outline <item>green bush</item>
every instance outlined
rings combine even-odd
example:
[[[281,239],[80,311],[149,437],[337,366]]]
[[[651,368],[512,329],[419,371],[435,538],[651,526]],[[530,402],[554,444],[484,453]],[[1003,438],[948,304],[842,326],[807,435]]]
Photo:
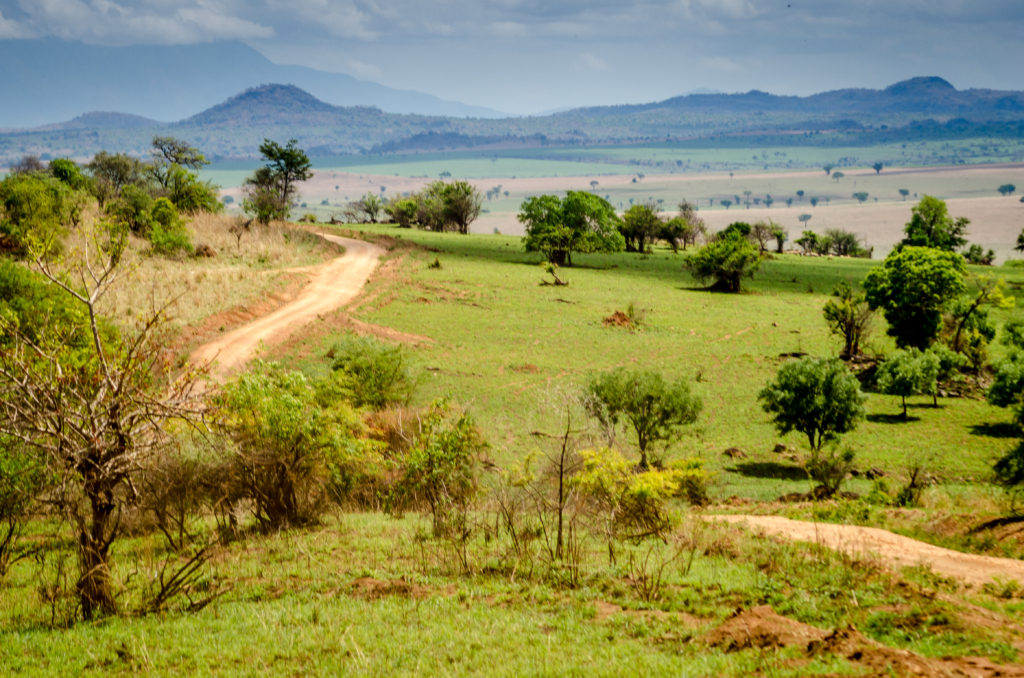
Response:
[[[154,253],[166,256],[171,256],[179,254],[192,254],[193,246],[189,232],[180,218],[173,203],[168,198],[159,198],[154,203],[151,211],[150,228],[148,232],[148,238]]]
[[[404,352],[400,346],[389,346],[373,338],[350,336],[335,346],[329,354],[333,359],[332,369],[338,386],[356,407],[366,406],[377,409],[390,405],[408,403],[415,386],[408,369]]]
[[[744,277],[751,278],[760,266],[760,256],[756,247],[745,237],[741,235],[742,229],[727,230],[720,237],[706,245],[697,252],[686,257],[683,265],[695,278],[703,283],[713,281],[711,288],[715,290],[735,293],[741,291],[741,282]],[[733,223],[730,229],[738,225]]]

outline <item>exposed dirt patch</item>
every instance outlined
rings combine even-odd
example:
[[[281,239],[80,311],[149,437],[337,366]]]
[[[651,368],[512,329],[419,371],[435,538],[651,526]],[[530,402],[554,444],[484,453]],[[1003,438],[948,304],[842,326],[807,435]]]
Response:
[[[814,641],[819,641],[827,636],[827,632],[817,628],[779,615],[769,606],[759,606],[748,610],[738,610],[719,626],[708,633],[704,640],[710,645],[727,651],[735,651],[751,648],[778,648],[798,645],[805,646]]]
[[[511,370],[518,373],[531,374],[536,374],[541,371],[539,367],[533,364],[525,363],[525,364],[509,366]]]
[[[881,563],[895,568],[925,565],[941,576],[949,577],[969,586],[980,587],[995,580],[1024,582],[1024,561],[963,553],[935,546],[881,529],[861,526],[800,521],[774,516],[721,515],[708,518],[735,523],[744,523],[757,530],[795,540],[816,543],[855,556],[872,553]]]
[[[430,593],[428,589],[413,584],[400,579],[380,580],[369,577],[362,577],[353,581],[351,585],[351,591],[353,595],[371,600],[375,600],[389,596],[395,596],[419,599],[426,598]]]
[[[632,320],[622,311],[615,311],[613,314],[603,319],[603,324],[606,326],[622,327],[627,328],[632,328],[633,324]]]

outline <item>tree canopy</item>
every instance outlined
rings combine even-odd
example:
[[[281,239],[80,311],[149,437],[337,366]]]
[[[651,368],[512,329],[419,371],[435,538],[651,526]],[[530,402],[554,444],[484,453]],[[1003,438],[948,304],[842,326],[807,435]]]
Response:
[[[563,199],[549,194],[529,198],[521,204],[518,220],[525,225],[524,248],[528,251],[542,252],[550,262],[559,265],[572,265],[572,253],[609,252],[621,251],[625,245],[623,237],[617,229],[620,221],[612,205],[602,198],[586,191],[568,191]]]
[[[713,279],[712,289],[734,293],[741,291],[741,284],[744,277],[752,278],[760,264],[760,256],[757,249],[742,233],[742,228],[731,230],[738,224],[733,224],[712,241],[695,253],[688,255],[683,266],[697,279],[704,283]]]
[[[917,205],[913,207],[911,220],[905,226],[906,235],[900,245],[905,246],[930,247],[950,251],[958,250],[968,241],[963,237],[970,222],[966,217],[951,218],[945,201],[926,194]]]
[[[866,397],[861,393],[858,380],[840,360],[807,357],[785,364],[778,372],[775,379],[760,392],[759,397],[766,412],[772,415],[774,424],[782,435],[794,430],[805,435],[812,450],[820,450],[822,445],[853,429],[864,414],[863,403]]]
[[[889,324],[888,334],[894,337],[898,346],[902,348],[913,347],[924,350],[935,340],[942,325],[942,312],[947,305],[965,290],[964,276],[966,268],[962,257],[954,252],[926,247],[908,246],[889,254],[882,266],[871,269],[864,282],[867,300],[873,310],[881,307]]]

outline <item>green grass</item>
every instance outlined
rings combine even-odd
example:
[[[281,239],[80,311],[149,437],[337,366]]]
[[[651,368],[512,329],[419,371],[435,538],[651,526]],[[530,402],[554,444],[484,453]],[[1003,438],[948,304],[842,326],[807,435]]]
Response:
[[[699,455],[716,473],[715,495],[765,499],[807,487],[806,481],[789,480],[772,465],[784,463],[772,450],[779,441],[804,450],[806,443],[796,433],[780,437],[758,404],[757,395],[790,353],[837,355],[839,340],[829,336],[820,311],[828,293],[838,280],[860,281],[875,261],[782,256],[768,261],[739,296],[704,292],[681,268],[681,257],[664,250],[645,257],[627,254],[578,256],[577,266],[560,270],[569,287],[542,286],[538,256],[524,253],[518,238],[409,232],[384,226],[366,230],[410,239],[427,248],[411,252],[399,280],[374,284],[368,292],[372,301],[357,313],[362,320],[432,339],[410,351],[421,380],[418,403],[448,395],[468,409],[486,433],[496,459],[507,463],[524,457],[538,446],[530,431],[556,429],[549,402],[558,388],[579,389],[593,373],[626,364],[692,380],[705,408],[698,421],[670,451],[670,456]],[[868,419],[841,441],[856,450],[860,468],[878,467],[894,474],[920,459],[946,481],[985,480],[993,460],[1013,442],[1003,437],[1008,413],[975,398],[943,398],[935,409],[927,397],[912,398],[909,420],[899,420],[899,398],[871,393],[867,403]],[[638,333],[603,325],[602,319],[632,303],[646,310],[646,323]],[[322,357],[334,339],[328,336],[309,348],[305,369],[322,372],[328,365]],[[893,348],[880,317],[867,347],[882,355]],[[726,448],[739,447],[749,458],[735,461],[721,455]],[[1020,283],[1018,271],[999,270]],[[442,268],[426,268],[436,256]]]

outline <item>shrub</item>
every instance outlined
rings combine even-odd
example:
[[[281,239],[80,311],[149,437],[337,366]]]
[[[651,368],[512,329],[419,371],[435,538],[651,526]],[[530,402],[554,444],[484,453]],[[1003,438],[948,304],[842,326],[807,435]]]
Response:
[[[390,405],[407,403],[415,387],[407,366],[404,352],[400,346],[389,346],[371,337],[349,337],[334,347],[329,354],[333,359],[332,367],[337,385],[356,407],[368,406],[377,409]]]
[[[822,498],[829,498],[835,495],[840,489],[842,484],[853,468],[853,462],[855,454],[852,449],[846,448],[841,451],[833,447],[826,451],[814,450],[804,466],[810,478],[819,484],[815,494]]]
[[[741,291],[741,282],[744,277],[751,278],[760,266],[760,257],[756,248],[737,231],[730,235],[724,235],[706,245],[697,252],[686,257],[684,267],[697,279],[703,283],[713,279],[712,289],[722,291],[735,293]]]
[[[153,252],[166,256],[170,256],[180,253],[191,253],[193,249],[189,232],[179,217],[173,204],[166,198],[158,198],[152,208],[150,226],[148,236]]]

